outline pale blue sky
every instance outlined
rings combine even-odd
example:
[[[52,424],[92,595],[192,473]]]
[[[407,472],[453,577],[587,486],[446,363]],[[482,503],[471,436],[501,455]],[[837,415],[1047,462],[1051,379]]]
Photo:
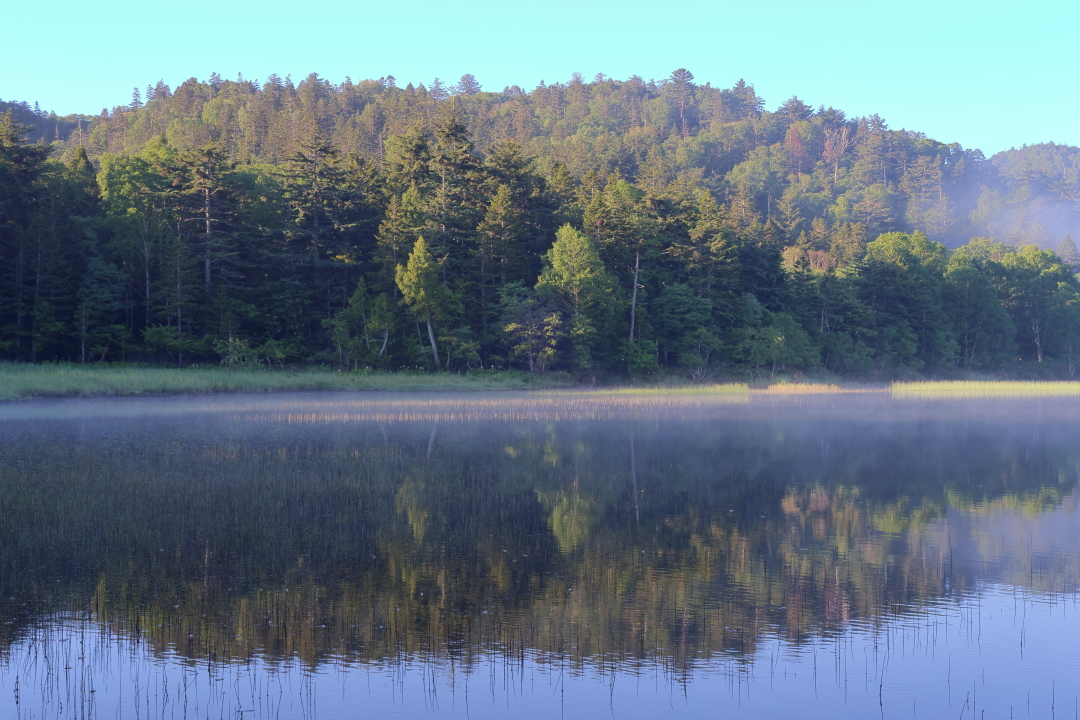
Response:
[[[853,116],[880,113],[892,127],[919,130],[936,139],[982,149],[988,155],[1009,147],[1048,141],[1080,145],[1080,30],[1080,1],[1036,0],[1006,4],[917,0],[902,3],[832,2],[597,2],[558,0],[531,4],[474,0],[451,2],[262,2],[189,0],[181,3],[55,1],[21,4],[5,9],[0,69],[0,99],[38,101],[47,111],[92,113],[129,101],[132,89],[162,80],[174,87],[188,77],[207,78],[213,70],[228,78],[262,79],[274,72],[300,79],[313,71],[334,82],[394,75],[399,84],[429,82],[437,76],[451,84],[468,71],[491,91],[514,83],[531,90],[540,81],[567,81],[575,70],[590,79],[599,71],[615,78],[664,78],[676,67],[688,67],[699,82],[728,87],[741,77],[755,85],[771,110],[793,94],[812,105],[833,105]]]

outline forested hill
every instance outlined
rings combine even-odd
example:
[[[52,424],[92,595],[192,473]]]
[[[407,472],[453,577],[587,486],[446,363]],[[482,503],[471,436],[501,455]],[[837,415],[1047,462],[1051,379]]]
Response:
[[[1080,354],[1080,334],[1073,329],[1076,251],[1070,236],[1080,224],[1080,149],[1049,143],[992,156],[888,126],[881,117],[855,118],[792,98],[770,112],[748,83],[716,89],[681,68],[661,82],[603,77],[486,93],[470,74],[455,84],[399,88],[392,77],[333,85],[312,74],[296,86],[288,79],[187,81],[174,90],[160,82],[101,115],[60,118],[15,102],[0,131],[0,354],[11,359],[156,359],[162,361],[334,362],[344,366],[520,367],[622,372],[663,367],[701,377],[722,369],[770,372],[822,366],[842,374],[892,374],[955,367],[1002,370],[1022,358],[1070,369]]]
[[[469,74],[449,88],[437,80],[429,87],[396,87],[393,77],[334,85],[313,74],[297,85],[272,75],[266,82],[190,79],[174,90],[163,83],[135,92],[131,103],[94,116],[58,117],[41,112],[21,120],[39,130],[30,139],[63,137],[65,152],[84,145],[93,161],[105,153],[134,154],[162,134],[177,151],[217,143],[228,159],[240,163],[280,163],[294,153],[313,119],[333,148],[377,163],[385,159],[387,140],[418,126],[430,137],[441,119],[439,108],[449,99],[479,158],[510,141],[549,175],[559,163],[576,182],[604,183],[615,172],[656,196],[675,180],[706,187],[724,197],[743,188],[759,211],[796,238],[818,216],[833,226],[849,221],[865,223],[871,236],[890,230],[919,230],[953,248],[973,237],[992,237],[1011,243],[1054,247],[1067,234],[1078,236],[1080,149],[1049,144],[1002,152],[987,161],[980,151],[935,141],[918,132],[890,129],[882,117],[847,118],[841,110],[811,106],[793,97],[770,113],[752,86],[741,81],[729,90],[695,83],[692,74],[684,70],[663,81],[617,80],[599,76],[587,84],[579,77],[526,92],[515,86],[488,93]]]
[[[67,140],[78,127],[89,127],[93,117],[76,115],[60,117],[54,112],[43,111],[36,102],[32,107],[28,102],[8,102],[0,99],[0,115],[10,111],[14,120],[28,128],[27,140],[34,143],[54,143],[62,149],[63,141]]]

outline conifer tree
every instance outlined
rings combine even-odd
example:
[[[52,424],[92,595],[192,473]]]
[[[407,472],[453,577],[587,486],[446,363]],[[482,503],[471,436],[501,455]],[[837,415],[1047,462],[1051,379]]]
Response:
[[[447,293],[439,282],[436,263],[427,248],[426,242],[422,236],[417,238],[416,242],[405,266],[397,265],[396,281],[405,303],[418,319],[422,318],[426,324],[435,369],[440,369],[440,360],[433,325],[433,319],[444,307]]]

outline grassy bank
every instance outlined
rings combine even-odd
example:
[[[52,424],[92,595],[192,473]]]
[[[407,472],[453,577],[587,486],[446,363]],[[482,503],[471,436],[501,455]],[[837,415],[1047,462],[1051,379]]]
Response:
[[[164,368],[98,365],[47,364],[41,365],[0,363],[0,402],[38,397],[98,397],[121,396],[329,390],[408,391],[481,390],[513,390],[569,387],[573,382],[564,376],[539,376],[516,371],[478,372],[465,375],[417,373],[344,373],[328,369],[310,369],[297,371],[233,370],[231,374],[225,369],[213,367],[185,368]]]
[[[949,399],[1011,397],[1057,397],[1080,396],[1080,382],[1072,381],[938,381],[934,382],[894,382],[891,389],[893,397],[920,399]]]
[[[778,383],[762,388],[752,388],[748,391],[754,395],[802,395],[872,393],[888,393],[896,399],[968,399],[991,398],[1058,397],[1080,396],[1080,381],[1020,381],[998,380],[984,381],[980,380],[938,381],[894,382],[890,385],[855,385]]]
[[[119,365],[21,364],[0,362],[0,401],[55,397],[98,397],[249,392],[258,393],[313,390],[408,391],[568,390],[576,387],[573,379],[563,374],[542,376],[516,371],[485,371],[457,374],[397,372],[393,373],[364,372],[346,373],[320,368],[297,370],[228,370],[216,367],[170,368]],[[670,383],[593,389],[592,394],[617,396],[728,395],[805,395],[890,392],[893,397],[919,399],[1080,396],[1080,382],[1044,381],[965,381],[894,382],[891,386],[844,385],[825,383],[776,383],[763,387],[751,387],[742,382],[731,382],[707,385]]]

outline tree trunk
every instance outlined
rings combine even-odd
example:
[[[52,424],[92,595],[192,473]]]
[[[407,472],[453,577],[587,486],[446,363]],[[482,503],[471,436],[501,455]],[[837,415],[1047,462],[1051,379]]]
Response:
[[[482,337],[487,337],[487,312],[486,289],[486,278],[485,274],[486,268],[486,252],[484,251],[483,244],[481,244],[480,261],[480,279],[481,313]]]
[[[177,254],[177,277],[177,317],[178,365],[182,367],[183,363],[182,348],[182,287],[181,260],[179,248]]]
[[[42,254],[40,246],[41,242],[39,237],[38,244],[36,270],[34,289],[32,324],[34,334],[31,337],[31,352],[30,363],[36,363],[37,359],[38,348],[37,337],[35,337],[39,329],[38,326],[39,317],[37,315],[41,292],[42,260]]]
[[[145,298],[144,299],[145,307],[144,328],[149,327],[151,318],[150,297],[150,250],[144,239],[143,249],[144,259]]]
[[[639,494],[636,473],[636,462],[634,440],[634,436],[631,431],[630,440],[630,455],[631,475],[634,497],[635,523],[640,526]]]
[[[640,258],[640,253],[635,253],[635,267],[631,310],[630,327],[629,340],[632,345],[634,342],[634,338],[636,315],[636,300],[638,289],[639,266]]]
[[[209,295],[211,288],[211,257],[212,229],[210,195],[209,188],[204,188],[204,195],[205,234],[206,234],[204,261],[204,289],[206,294]]]
[[[22,245],[22,241],[20,238],[20,243],[18,259],[16,266],[15,278],[16,288],[16,326],[18,330],[15,337],[16,341],[16,348],[21,349],[22,345],[24,308],[23,304],[24,298],[24,290],[23,286],[25,263],[24,249]],[[20,351],[18,359],[22,359]]]
[[[440,369],[440,361],[432,326],[429,312],[426,316],[426,324],[433,355],[435,367]]]

